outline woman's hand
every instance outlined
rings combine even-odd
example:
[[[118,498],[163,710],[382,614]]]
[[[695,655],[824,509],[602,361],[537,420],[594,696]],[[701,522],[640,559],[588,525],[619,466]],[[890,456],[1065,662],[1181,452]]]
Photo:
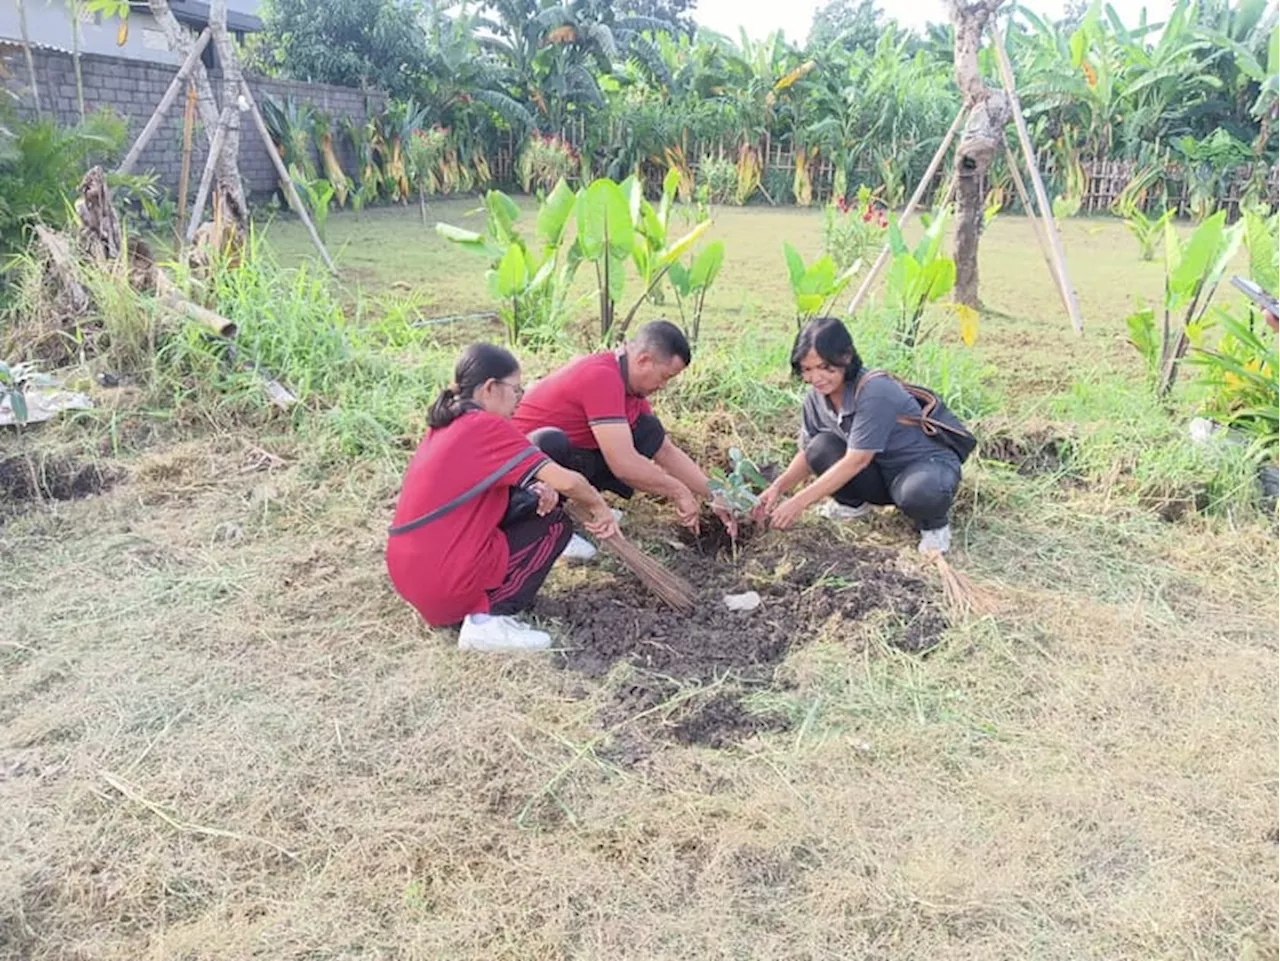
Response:
[[[612,512],[604,500],[597,496],[591,507],[591,518],[583,522],[585,529],[594,536],[601,539],[607,539],[621,536],[620,529]]]
[[[784,530],[792,526],[803,513],[806,508],[804,504],[800,502],[798,497],[791,497],[774,507],[770,513],[769,518],[770,526],[780,530]]]
[[[757,503],[751,513],[752,518],[758,525],[766,522],[774,506],[781,495],[781,490],[775,482],[765,489],[759,496]]]
[[[529,489],[539,498],[536,511],[539,516],[544,516],[557,507],[559,503],[559,494],[547,484],[540,482],[534,482]]]

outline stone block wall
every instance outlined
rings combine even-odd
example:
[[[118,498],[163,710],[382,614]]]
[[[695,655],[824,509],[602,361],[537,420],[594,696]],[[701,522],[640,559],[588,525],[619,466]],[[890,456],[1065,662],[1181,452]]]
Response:
[[[90,113],[105,105],[128,122],[129,135],[127,147],[142,130],[175,75],[176,67],[113,57],[82,55],[81,62],[86,110]],[[362,123],[385,107],[386,96],[379,92],[321,84],[313,84],[247,75],[248,83],[260,105],[267,95],[282,102],[288,96],[327,112],[336,121],[343,117]],[[41,107],[63,124],[73,124],[79,120],[73,59],[69,54],[48,50],[34,50]],[[176,193],[181,169],[185,92],[181,92],[141,157],[136,171],[155,170],[163,186]],[[246,189],[254,199],[263,200],[275,190],[278,181],[271,159],[255,129],[250,114],[241,114],[240,168]],[[20,91],[19,114],[25,117],[35,117],[34,101],[22,88],[28,73],[22,55],[8,52],[10,83]],[[198,113],[192,140],[190,193],[193,198],[207,154],[207,141]],[[348,176],[355,172],[355,158],[350,143],[335,130],[335,149]],[[221,96],[221,79],[217,70],[210,73],[216,96]]]

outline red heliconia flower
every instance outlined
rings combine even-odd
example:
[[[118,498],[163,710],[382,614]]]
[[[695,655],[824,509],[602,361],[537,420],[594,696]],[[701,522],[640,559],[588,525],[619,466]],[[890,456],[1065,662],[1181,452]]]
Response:
[[[865,223],[871,223],[873,218],[873,214],[871,210],[867,210],[863,215],[862,220]]]

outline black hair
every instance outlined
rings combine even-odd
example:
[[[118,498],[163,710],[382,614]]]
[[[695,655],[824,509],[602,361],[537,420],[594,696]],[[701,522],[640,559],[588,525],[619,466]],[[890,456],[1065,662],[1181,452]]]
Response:
[[[683,331],[671,321],[660,320],[647,323],[638,330],[631,343],[635,349],[648,352],[665,361],[677,357],[687,366],[691,363],[691,348]]]
[[[789,359],[795,377],[802,377],[801,363],[812,349],[822,360],[833,367],[843,368],[845,383],[853,382],[863,369],[863,362],[854,345],[849,331],[837,317],[820,317],[810,321],[798,334]]]
[[[476,390],[490,380],[502,380],[519,370],[519,363],[513,354],[499,346],[483,342],[471,344],[462,351],[455,365],[453,382],[443,389],[429,410],[428,423],[432,429],[442,428],[453,422],[463,411],[465,402],[471,400]]]

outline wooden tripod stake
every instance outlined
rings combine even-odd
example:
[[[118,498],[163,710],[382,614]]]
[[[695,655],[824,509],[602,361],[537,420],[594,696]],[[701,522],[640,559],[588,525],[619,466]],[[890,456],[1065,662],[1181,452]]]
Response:
[[[225,28],[226,2],[210,4],[210,17],[221,16],[221,20],[204,28],[192,44],[169,9],[167,0],[150,0],[149,5],[172,50],[183,56],[183,62],[150,118],[118,169],[119,173],[128,173],[136,164],[143,151],[156,132],[184,84],[190,82],[195,91],[195,109],[201,113],[210,149],[191,215],[184,234],[180,219],[179,234],[189,246],[198,227],[220,162],[227,158],[237,203],[244,204],[235,157],[221,157],[232,124],[238,131],[238,119],[232,111],[250,111],[266,149],[282,181],[289,202],[304,224],[325,265],[335,275],[337,270],[293,184],[276,150],[247,83],[242,77],[224,97],[226,101],[219,112],[201,56],[207,45],[213,40],[224,62],[237,56],[233,46],[227,41]],[[184,192],[179,218],[183,217],[186,196]],[[189,137],[184,137],[184,148],[189,149]]]
[[[1005,91],[1009,99],[1016,130],[1043,219],[1048,242],[1057,270],[1050,269],[1059,287],[1070,318],[1077,334],[1083,334],[1083,322],[1074,290],[1069,279],[1065,256],[1045,188],[1036,163],[1034,151],[1015,87],[1013,72],[998,24],[993,20],[991,24],[994,51]]]
[[[967,112],[966,108],[962,107],[940,144],[930,164],[899,218],[899,225],[904,226],[910,219],[941,164],[954,138],[964,121]],[[864,279],[849,306],[848,311],[851,315],[856,311],[866,297],[888,258],[891,250],[890,245],[886,243]]]
[[[1006,156],[1024,208],[1030,218],[1052,277],[1076,332],[1083,334],[1083,323],[1075,293],[1068,276],[1065,257],[1044,186],[1036,165],[1029,135],[1014,85],[1013,75],[999,28],[993,21],[991,25],[994,37],[993,45],[1004,88],[1009,99],[1020,143],[1040,207],[1039,215],[1031,203],[1012,152],[1006,145]],[[963,107],[944,137],[933,159],[900,217],[899,225],[905,225],[927,189],[968,112]],[[855,313],[867,296],[889,257],[890,247],[886,244],[863,280],[848,309],[849,314]],[[942,205],[949,203],[955,188],[955,180],[953,176]]]

